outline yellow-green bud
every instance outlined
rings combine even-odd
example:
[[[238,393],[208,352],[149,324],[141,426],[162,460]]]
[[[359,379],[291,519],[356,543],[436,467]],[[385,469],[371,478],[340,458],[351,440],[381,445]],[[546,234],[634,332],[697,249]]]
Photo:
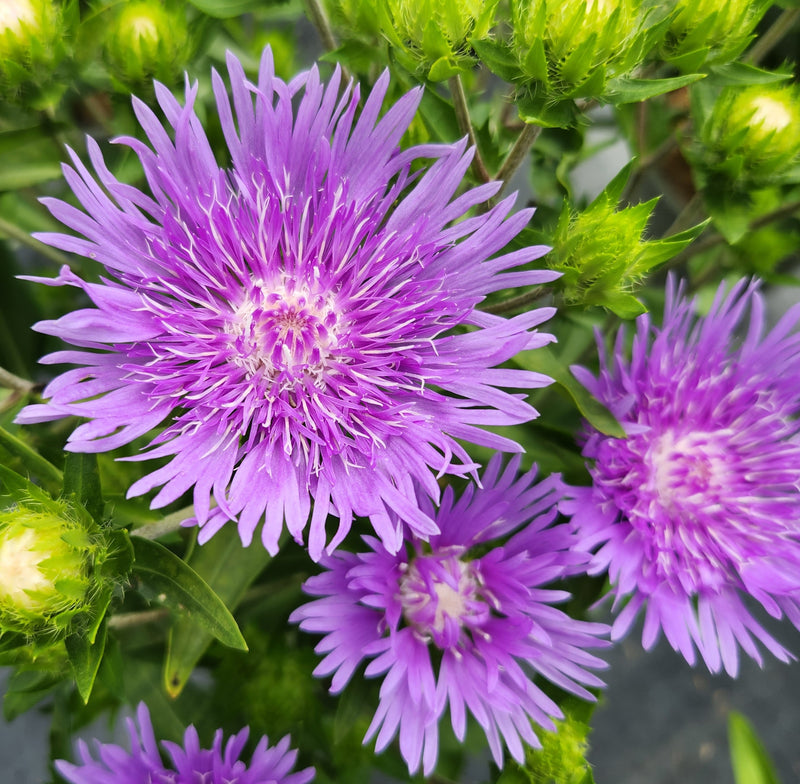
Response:
[[[800,89],[795,85],[778,86],[759,85],[743,89],[728,89],[718,100],[710,117],[708,139],[721,164],[728,164],[732,157],[741,158],[744,166],[743,174],[756,179],[762,176],[767,176],[788,165],[800,154]]]
[[[66,630],[78,614],[87,610],[95,592],[93,573],[95,561],[107,552],[99,527],[85,513],[80,514],[66,502],[52,501],[46,505],[33,501],[21,503],[0,513],[0,631],[12,631],[24,633],[33,637],[42,636],[53,639]]]
[[[515,0],[512,4],[512,17],[514,32],[514,48],[524,72],[533,79],[542,83],[553,96],[574,94],[574,90],[600,74],[592,83],[596,93],[601,92],[605,75],[615,75],[618,65],[623,71],[631,69],[635,63],[630,61],[640,28],[640,0]]]
[[[67,33],[62,29],[61,13],[51,0],[1,0],[0,5],[0,93],[12,93],[22,85],[31,82],[44,82],[52,78],[51,72],[64,53],[62,40]]]
[[[686,71],[696,70],[704,63],[724,63],[735,59],[751,40],[752,31],[770,4],[752,0],[677,0],[673,17],[662,48],[662,55],[669,61]]]
[[[154,0],[142,0],[123,5],[112,25],[105,43],[107,59],[115,77],[128,86],[146,83],[154,79],[167,83],[173,83],[183,70],[191,53],[191,43],[185,11],[183,7],[168,8]]]
[[[630,167],[626,167],[586,209],[578,213],[565,204],[553,234],[545,239],[554,249],[545,257],[549,267],[563,273],[555,285],[560,287],[565,302],[572,305],[605,307],[624,318],[632,318],[646,309],[633,294],[634,289],[652,269],[675,255],[690,243],[695,236],[694,230],[662,240],[643,240],[642,236],[658,199],[617,210],[619,197],[627,180]]]
[[[493,22],[497,0],[385,0],[382,31],[426,77],[436,81],[445,79],[475,64],[469,41],[471,37],[484,38]]]

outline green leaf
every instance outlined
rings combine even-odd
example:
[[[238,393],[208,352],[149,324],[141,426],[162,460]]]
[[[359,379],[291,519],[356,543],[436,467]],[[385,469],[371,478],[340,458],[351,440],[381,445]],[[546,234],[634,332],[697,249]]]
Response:
[[[559,386],[567,392],[580,412],[595,429],[607,435],[619,438],[626,438],[626,433],[613,415],[585,389],[561,362],[556,357],[549,348],[545,347],[519,353],[514,361],[525,369],[545,374],[553,378]]]
[[[490,71],[506,81],[512,82],[519,78],[521,74],[519,64],[514,53],[509,45],[498,41],[473,38],[470,43],[480,59]]]
[[[5,164],[0,172],[0,191],[11,191],[29,187],[60,178],[62,174],[60,164],[56,163],[46,163],[27,162],[24,158],[11,165]]]
[[[228,607],[236,608],[250,585],[269,562],[270,557],[264,548],[257,542],[247,548],[242,547],[236,526],[226,526],[204,545],[195,548],[189,559],[189,563]],[[194,668],[211,642],[211,635],[200,632],[187,620],[178,617],[171,629],[164,668],[164,683],[167,691],[173,698],[181,692]]]
[[[736,712],[731,712],[729,716],[728,731],[732,767],[736,784],[780,784],[779,780],[772,764],[763,746],[751,725],[744,716]]]
[[[646,312],[647,308],[632,294],[626,292],[616,291],[608,291],[603,293],[598,303],[606,307],[616,315],[623,319],[632,319]]]
[[[617,104],[636,103],[687,86],[704,78],[705,74],[687,74],[682,76],[660,79],[638,79],[630,77],[618,77],[607,82],[605,94],[602,99],[616,105]]]
[[[105,649],[107,630],[106,624],[102,623],[98,630],[93,643],[91,643],[85,634],[71,634],[66,637],[65,644],[70,663],[73,669],[77,687],[84,704],[88,702]]]
[[[103,502],[97,458],[95,453],[77,453],[67,452],[65,456],[64,481],[64,495],[74,495],[85,508],[96,522],[101,522],[103,511]]]
[[[191,4],[204,13],[215,18],[232,18],[250,12],[256,11],[270,5],[274,5],[268,0],[188,0]]]
[[[4,465],[0,463],[0,483],[4,489],[3,495],[7,495],[14,503],[29,499],[35,500],[43,504],[47,504],[52,502],[52,498],[45,492],[26,478],[21,476]]]
[[[224,644],[239,650],[247,650],[247,646],[235,620],[222,600],[192,568],[161,544],[134,535],[131,539],[134,551],[133,571],[147,588],[154,592],[156,600],[176,612],[179,617],[190,619],[203,627]]]
[[[545,96],[531,94],[523,96],[518,100],[517,105],[520,118],[527,123],[541,126],[547,128],[569,128],[574,125],[578,112],[573,100],[566,100],[554,102]]]
[[[20,439],[0,426],[0,445],[20,459],[25,467],[46,484],[60,488],[63,482],[63,476],[62,472]]]
[[[710,68],[711,74],[710,81],[723,86],[744,86],[762,84],[770,84],[790,79],[793,74],[768,71],[743,62],[732,62],[722,65],[715,65]]]
[[[444,81],[457,74],[462,70],[452,56],[443,56],[436,60],[431,66],[428,75],[429,81],[438,82]]]

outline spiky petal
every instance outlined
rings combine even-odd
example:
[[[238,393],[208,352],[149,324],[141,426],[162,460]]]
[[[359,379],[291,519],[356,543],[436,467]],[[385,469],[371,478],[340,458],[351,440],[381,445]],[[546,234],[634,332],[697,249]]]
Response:
[[[285,784],[306,784],[314,778],[314,768],[292,773],[298,751],[289,750],[289,736],[284,737],[275,747],[269,747],[267,738],[262,736],[248,764],[240,758],[248,737],[247,728],[229,738],[224,745],[222,729],[216,732],[211,750],[201,748],[196,730],[191,725],[185,732],[183,746],[167,741],[161,743],[169,758],[167,765],[162,762],[147,706],[140,702],[137,711],[137,721],[127,719],[131,747],[129,752],[115,744],[105,744],[95,741],[97,760],[93,756],[85,741],[79,741],[80,764],[75,764],[62,760],[55,762],[56,769],[69,784],[185,784]]]
[[[392,555],[373,537],[364,538],[372,550],[358,554],[339,552],[322,560],[327,571],[306,581],[304,591],[319,598],[297,609],[289,619],[306,631],[325,634],[316,651],[325,655],[314,674],[333,677],[331,691],[339,692],[365,660],[367,676],[383,676],[378,707],[366,738],[377,735],[376,748],[381,752],[399,732],[400,750],[412,773],[421,765],[426,775],[434,769],[438,751],[438,723],[448,707],[455,736],[463,740],[469,711],[484,730],[495,761],[502,766],[504,744],[517,761],[524,762],[523,743],[540,746],[530,722],[553,731],[552,717],[562,718],[559,708],[533,681],[536,674],[585,699],[595,699],[586,688],[603,684],[590,670],[606,666],[586,649],[606,646],[607,625],[576,621],[552,605],[569,599],[569,593],[547,585],[584,569],[588,557],[571,549],[575,542],[568,524],[552,525],[563,488],[556,475],[535,485],[536,469],[518,478],[519,458],[514,458],[502,471],[502,457],[495,455],[482,476],[482,489],[471,484],[458,500],[448,486],[435,519],[441,532],[426,543],[410,537],[406,548]]]
[[[218,165],[193,107],[198,85],[188,86],[183,106],[160,84],[155,91],[171,132],[137,99],[133,108],[151,144],[121,138],[140,158],[152,196],[120,182],[107,170],[97,144],[88,140],[95,178],[75,155],[63,173],[85,211],[46,198],[53,215],[85,238],[52,233],[39,237],[54,246],[98,261],[108,274],[100,283],[87,283],[65,267],[54,284],[81,287],[94,306],[35,326],[80,348],[48,355],[42,362],[81,365],[59,376],[45,390],[46,403],[25,408],[17,421],[30,424],[74,414],[89,419],[71,434],[68,450],[93,452],[114,449],[166,423],[142,458],[171,458],[167,464],[132,485],[131,496],[160,487],[152,506],[170,504],[192,488],[202,543],[229,520],[237,520],[243,544],[249,544],[261,520],[263,545],[275,552],[283,524],[300,541],[314,505],[307,545],[317,559],[326,543],[325,519],[330,511],[340,518],[331,548],[347,533],[354,515],[369,516],[386,547],[397,551],[403,534],[389,513],[398,513],[422,537],[436,532],[432,518],[416,509],[414,483],[438,498],[433,471],[462,474],[476,468],[457,439],[515,452],[519,445],[480,426],[523,423],[537,414],[524,398],[499,387],[534,388],[550,382],[539,374],[495,367],[521,350],[541,346],[553,339],[534,330],[553,310],[535,310],[508,320],[474,310],[489,292],[553,280],[551,271],[510,271],[540,256],[547,248],[530,247],[493,257],[529,222],[530,209],[511,214],[512,196],[484,213],[462,220],[469,209],[497,193],[498,182],[455,195],[472,156],[464,144],[397,147],[419,104],[421,90],[410,91],[378,118],[389,82],[385,73],[365,100],[358,120],[359,89],[347,86],[340,98],[339,70],[325,86],[315,67],[286,84],[274,76],[270,50],[265,50],[257,86],[249,82],[235,57],[228,58],[233,107],[218,73],[213,78],[219,116],[232,164],[228,170]]]
[[[791,656],[763,627],[751,610],[750,596],[776,619],[785,614],[800,629],[800,418],[800,334],[792,331],[800,318],[800,307],[793,307],[769,333],[764,332],[764,306],[756,283],[739,282],[727,295],[721,286],[709,314],[700,319],[676,282],[669,281],[663,325],[659,330],[645,314],[638,319],[630,360],[626,358],[622,329],[610,359],[600,344],[601,372],[597,378],[581,367],[574,370],[588,390],[614,413],[628,434],[626,439],[612,438],[587,427],[583,455],[591,460],[592,487],[574,489],[574,498],[561,506],[573,519],[584,549],[594,551],[592,572],[608,571],[619,611],[611,638],[620,639],[644,606],[643,646],[650,649],[662,629],[670,644],[694,665],[697,650],[713,673],[723,668],[734,677],[738,670],[739,648],[761,664],[758,641],[783,662]]]

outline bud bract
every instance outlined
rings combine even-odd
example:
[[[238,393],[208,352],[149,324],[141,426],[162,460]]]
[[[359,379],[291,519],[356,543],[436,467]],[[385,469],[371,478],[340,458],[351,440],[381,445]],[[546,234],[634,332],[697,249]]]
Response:
[[[662,56],[669,62],[684,71],[693,71],[705,64],[720,64],[732,61],[743,51],[752,39],[754,28],[770,5],[762,0],[727,0],[723,3],[716,0],[677,0],[674,13],[662,47]]]
[[[383,34],[392,42],[411,69],[419,71],[426,77],[435,81],[446,79],[474,65],[475,59],[469,42],[471,38],[484,38],[493,23],[497,0],[383,0],[381,25]]]

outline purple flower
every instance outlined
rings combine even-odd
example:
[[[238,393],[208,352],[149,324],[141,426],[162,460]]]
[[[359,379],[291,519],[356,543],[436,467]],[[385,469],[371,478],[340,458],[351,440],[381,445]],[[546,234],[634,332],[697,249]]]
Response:
[[[325,521],[329,511],[340,518],[330,549],[346,535],[354,515],[368,516],[386,547],[397,551],[403,536],[398,514],[422,537],[437,533],[432,519],[416,508],[413,485],[439,498],[434,472],[462,474],[476,469],[459,440],[513,452],[518,444],[481,428],[525,422],[537,414],[522,396],[499,387],[535,388],[551,381],[540,374],[496,367],[521,350],[542,346],[553,338],[534,330],[554,312],[546,307],[507,320],[474,309],[492,291],[554,280],[553,271],[514,270],[546,252],[542,246],[501,253],[530,219],[531,209],[509,215],[514,196],[481,214],[465,217],[470,209],[498,192],[497,182],[456,194],[473,155],[464,142],[398,148],[422,95],[416,88],[378,117],[389,82],[385,72],[365,101],[358,120],[359,89],[348,85],[340,96],[340,71],[324,86],[315,67],[286,84],[274,76],[271,53],[265,50],[257,86],[248,81],[238,60],[227,58],[235,115],[221,77],[212,76],[219,118],[230,155],[230,169],[219,166],[193,107],[198,85],[187,86],[184,107],[158,83],[155,90],[170,132],[147,106],[134,99],[134,109],[151,146],[131,138],[119,139],[139,156],[152,196],[116,180],[106,167],[96,142],[88,141],[93,176],[75,154],[63,173],[84,211],[55,199],[44,199],[53,215],[84,238],[61,234],[38,235],[44,242],[98,261],[105,269],[100,283],[85,282],[67,268],[50,284],[79,286],[94,305],[35,326],[80,348],[47,355],[42,362],[80,365],[60,375],[44,390],[48,403],[26,407],[16,421],[29,424],[74,415],[89,419],[71,434],[67,450],[91,452],[111,450],[166,424],[139,459],[172,458],[129,488],[133,496],[161,487],[152,506],[168,505],[192,488],[202,543],[229,520],[237,521],[243,544],[249,544],[261,520],[264,547],[275,553],[283,524],[300,541],[311,514],[308,546],[316,560],[326,543]]]
[[[138,725],[132,719],[128,719],[131,752],[127,752],[117,745],[95,742],[98,761],[93,758],[86,743],[79,741],[79,751],[82,762],[77,765],[61,760],[55,762],[56,770],[71,784],[219,784],[305,784],[314,778],[314,768],[309,768],[296,773],[290,772],[295,763],[297,752],[289,749],[289,736],[284,737],[275,747],[269,748],[266,736],[260,740],[249,764],[242,761],[240,756],[248,738],[247,728],[228,739],[223,749],[223,730],[217,730],[211,750],[201,749],[196,731],[192,725],[186,730],[183,747],[163,740],[162,745],[170,759],[170,767],[165,767],[159,753],[148,710],[144,703],[140,703],[137,710]]]
[[[671,646],[694,665],[697,649],[712,673],[723,668],[734,677],[738,669],[738,647],[761,664],[757,640],[783,662],[791,658],[753,616],[748,595],[776,619],[785,614],[800,628],[800,440],[800,335],[790,332],[800,317],[799,307],[792,308],[771,332],[764,334],[764,306],[755,284],[738,283],[726,297],[722,286],[707,317],[694,316],[694,306],[670,280],[662,329],[654,328],[648,315],[639,317],[630,360],[625,359],[623,330],[619,332],[611,360],[600,345],[601,372],[598,379],[581,367],[573,370],[590,392],[614,413],[628,434],[627,439],[609,437],[589,428],[583,454],[591,460],[592,487],[574,489],[574,499],[561,505],[572,516],[584,549],[594,550],[592,572],[608,571],[619,612],[612,629],[612,640],[622,637],[644,605],[643,647],[651,648],[662,629]]]
[[[566,591],[542,586],[585,569],[587,555],[570,550],[575,541],[568,525],[552,525],[563,486],[555,476],[534,485],[535,469],[517,480],[520,458],[514,458],[501,474],[501,457],[493,457],[482,478],[483,488],[470,485],[457,501],[448,486],[435,519],[441,532],[425,543],[414,537],[395,555],[388,553],[374,537],[364,537],[373,551],[359,554],[339,552],[322,560],[328,570],[306,581],[304,591],[319,598],[297,609],[290,618],[306,631],[326,634],[316,649],[326,655],[314,672],[319,676],[333,675],[331,692],[340,692],[362,661],[367,659],[366,676],[384,676],[378,708],[365,740],[377,734],[376,750],[383,750],[399,730],[400,750],[412,773],[422,764],[426,776],[434,769],[438,751],[438,722],[448,705],[455,735],[463,740],[467,712],[471,713],[485,731],[495,761],[502,766],[504,743],[517,761],[524,762],[523,742],[539,747],[531,722],[552,731],[551,717],[561,718],[559,707],[533,682],[536,674],[585,699],[595,699],[584,686],[602,686],[602,682],[586,668],[603,668],[606,664],[584,650],[608,644],[597,636],[608,634],[608,626],[574,620],[552,605],[570,598]]]

